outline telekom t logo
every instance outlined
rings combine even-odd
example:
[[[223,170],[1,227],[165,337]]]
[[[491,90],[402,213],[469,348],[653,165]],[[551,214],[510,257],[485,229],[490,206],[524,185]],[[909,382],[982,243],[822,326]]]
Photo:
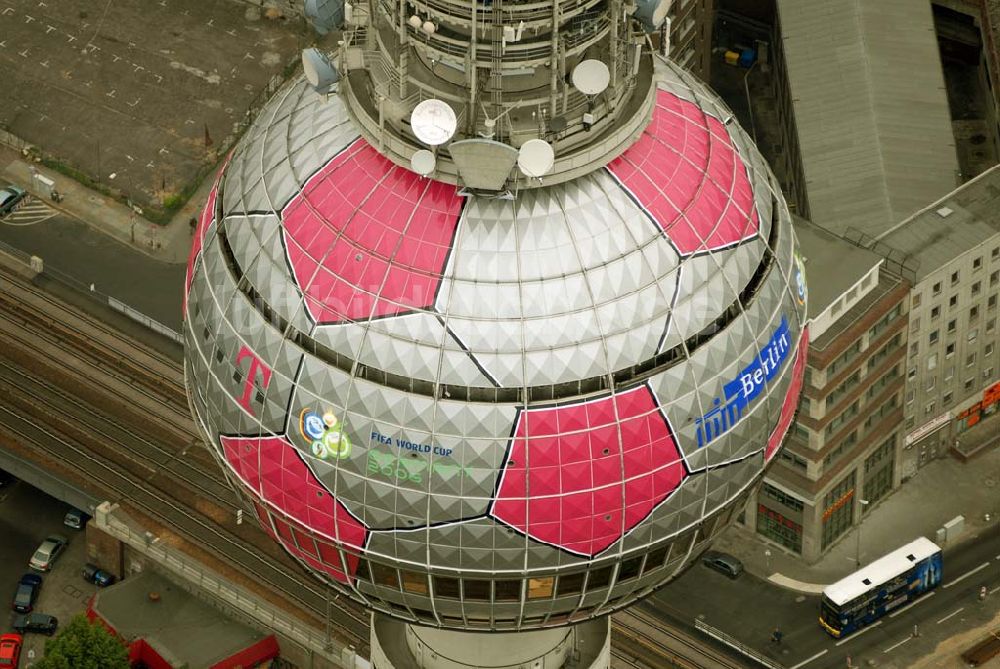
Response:
[[[245,345],[243,345],[238,354],[235,363],[238,369],[243,359],[249,357],[251,360],[246,380],[243,394],[239,402],[251,415],[255,415],[250,403],[251,396],[254,389],[254,382],[258,371],[260,372],[262,388],[267,388],[271,377],[272,370],[266,366],[254,352]]]

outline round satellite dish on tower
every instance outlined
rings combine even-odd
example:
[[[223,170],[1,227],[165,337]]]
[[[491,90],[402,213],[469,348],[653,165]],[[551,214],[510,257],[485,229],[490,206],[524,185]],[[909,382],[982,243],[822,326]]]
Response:
[[[341,26],[345,18],[345,0],[305,0],[304,7],[304,13],[318,34],[325,35]]]
[[[420,141],[430,146],[437,146],[445,143],[453,136],[457,128],[457,120],[454,110],[444,101],[437,99],[429,99],[418,104],[414,109],[411,115],[410,122],[413,132]]]
[[[588,59],[579,63],[573,70],[571,74],[571,79],[573,86],[586,95],[591,96],[600,94],[607,88],[610,82],[610,72],[608,67],[604,62],[593,59]]]
[[[310,48],[302,51],[302,60],[304,75],[310,86],[320,94],[327,94],[335,83],[339,81],[340,77],[339,73],[327,56],[316,48]]]
[[[542,139],[531,139],[522,144],[518,153],[517,164],[522,173],[529,177],[540,178],[550,172],[554,165],[554,151],[551,145]]]
[[[411,170],[422,176],[427,176],[435,171],[436,165],[436,157],[430,150],[422,149],[415,152],[411,158]]]
[[[648,32],[653,32],[659,28],[667,17],[672,4],[672,0],[637,0],[637,6],[634,15],[642,24],[644,29]]]

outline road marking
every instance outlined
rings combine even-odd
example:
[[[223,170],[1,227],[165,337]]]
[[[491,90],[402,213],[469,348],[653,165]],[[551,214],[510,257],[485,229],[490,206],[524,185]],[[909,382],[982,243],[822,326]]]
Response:
[[[937,621],[937,624],[940,624],[949,619],[953,617],[965,609],[962,607],[951,613]]]
[[[910,641],[913,637],[912,636],[906,638],[903,640],[884,650],[883,651],[884,654],[889,652]]]
[[[1000,586],[997,587],[990,590],[989,589],[989,594],[993,594],[999,591],[1000,591]]]
[[[798,669],[819,658],[826,654],[829,649],[825,649],[820,652],[805,660],[789,668],[790,669]]]
[[[24,203],[5,216],[1,220],[5,225],[14,226],[30,226],[47,220],[57,215],[57,212],[43,203],[33,199],[29,199]]]
[[[899,615],[908,610],[914,606],[919,603],[927,600],[935,595],[937,591],[932,591],[917,599],[903,607],[889,614],[889,618],[895,617]]]
[[[855,633],[848,637],[836,642],[835,645],[840,646],[845,643],[852,640],[865,633],[881,625],[883,621],[880,620],[875,623]]]
[[[1000,561],[1000,554],[999,554],[994,558],[999,561]]]
[[[946,589],[960,582],[970,576],[988,567],[990,562],[984,562],[984,563],[960,576],[956,578],[948,583],[945,584],[941,587]]]

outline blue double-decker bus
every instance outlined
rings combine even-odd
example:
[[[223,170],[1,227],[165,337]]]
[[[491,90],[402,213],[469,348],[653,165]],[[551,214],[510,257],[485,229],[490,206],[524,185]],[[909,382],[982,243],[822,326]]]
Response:
[[[819,621],[822,627],[835,638],[841,638],[871,623],[892,610],[904,605],[937,586],[942,580],[942,553],[940,547],[925,538],[921,537],[866,566],[824,589]]]

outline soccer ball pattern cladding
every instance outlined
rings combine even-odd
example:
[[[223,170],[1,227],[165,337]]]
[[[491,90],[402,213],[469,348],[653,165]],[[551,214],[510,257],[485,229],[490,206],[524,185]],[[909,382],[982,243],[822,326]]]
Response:
[[[668,579],[698,555],[759,480],[791,423],[804,371],[806,288],[786,207],[768,167],[728,111],[701,83],[670,63],[658,60],[656,104],[652,120],[635,144],[604,168],[564,184],[523,191],[513,200],[464,197],[455,186],[423,178],[392,163],[362,140],[338,97],[323,101],[301,80],[285,87],[270,103],[224,165],[200,220],[188,270],[185,326],[187,378],[197,419],[226,472],[252,499],[262,526],[293,555],[354,599],[394,616],[454,627],[527,628],[585,619],[624,606]]]

